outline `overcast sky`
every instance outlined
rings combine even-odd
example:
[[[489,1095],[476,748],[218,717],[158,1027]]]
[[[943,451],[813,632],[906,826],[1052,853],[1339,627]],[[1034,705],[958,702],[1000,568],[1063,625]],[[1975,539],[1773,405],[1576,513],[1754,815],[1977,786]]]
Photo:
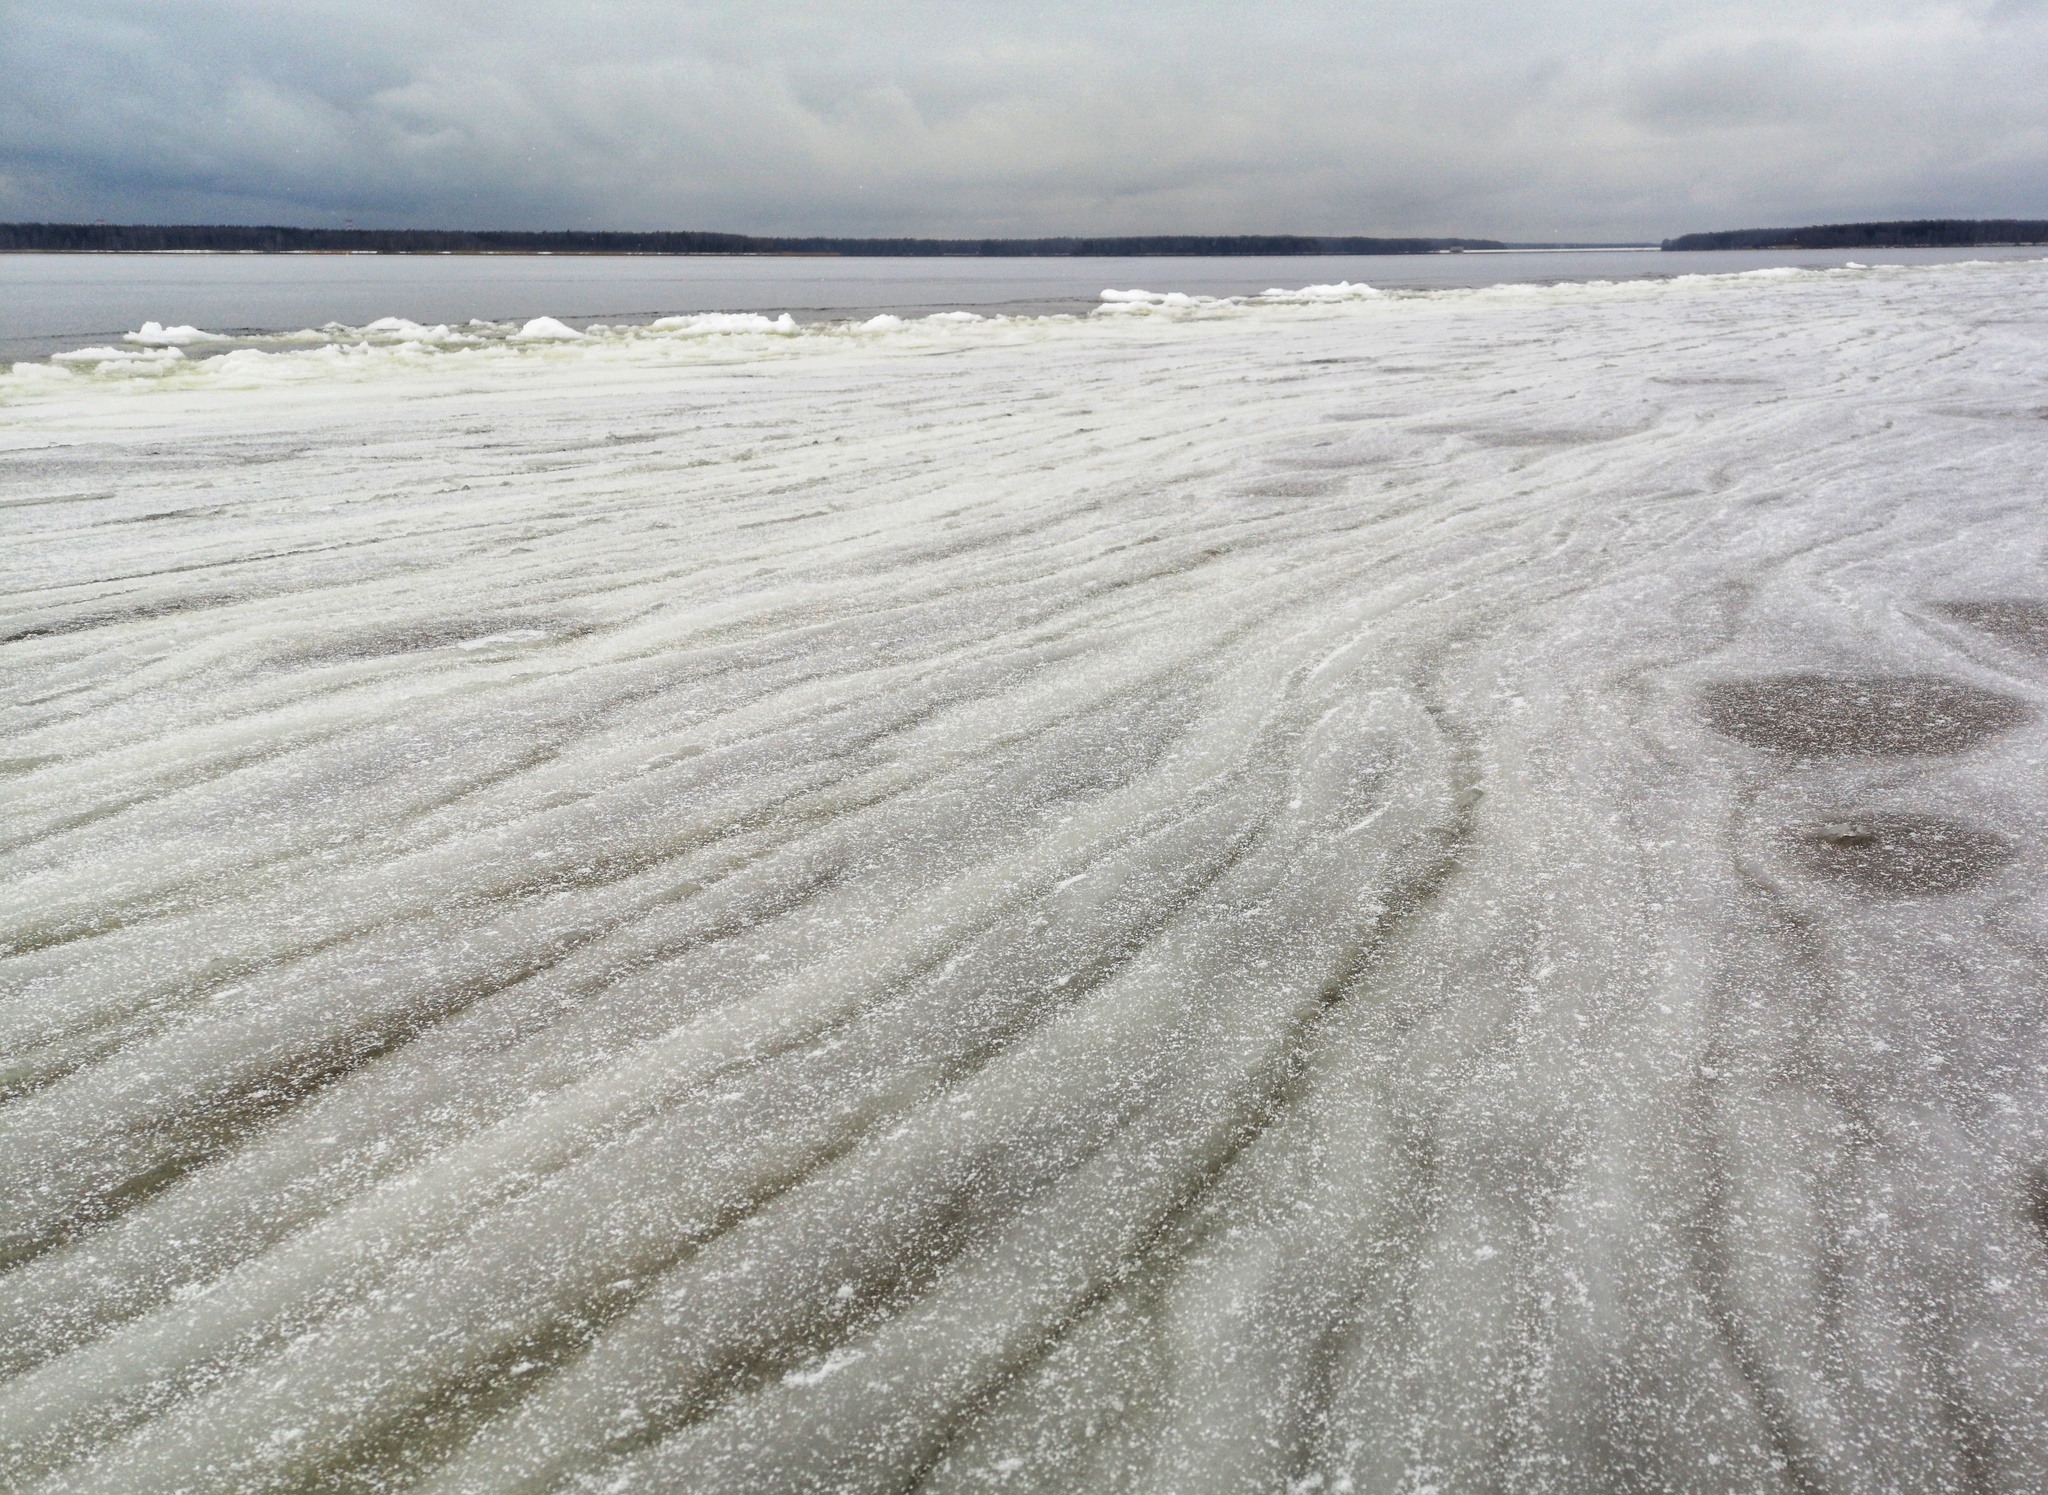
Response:
[[[1250,231],[1455,234],[1523,239],[1659,236],[1704,228],[1931,215],[2048,215],[2048,0],[1715,3],[1711,0],[1410,0],[1141,4],[1123,0],[753,0],[746,4],[588,0],[0,0],[0,218],[502,227],[705,228],[760,232],[999,234]]]

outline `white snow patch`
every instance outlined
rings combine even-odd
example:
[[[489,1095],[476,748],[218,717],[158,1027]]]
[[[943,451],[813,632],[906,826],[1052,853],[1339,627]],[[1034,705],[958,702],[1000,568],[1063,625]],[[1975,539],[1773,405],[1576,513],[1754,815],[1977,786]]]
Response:
[[[1222,299],[1177,292],[1160,293],[1134,288],[1127,290],[1106,289],[1100,293],[1101,304],[1094,310],[1099,313],[1143,313],[1166,310],[1184,310],[1230,304]]]
[[[585,338],[585,334],[552,317],[542,316],[528,321],[512,337],[513,341],[533,342],[538,341],[577,341]]]
[[[51,362],[64,365],[94,365],[99,372],[118,371],[146,371],[159,370],[181,363],[186,356],[176,345],[141,349],[105,346],[92,347],[53,354]]]
[[[1316,284],[1295,289],[1275,288],[1264,291],[1258,299],[1269,302],[1292,303],[1327,303],[1377,299],[1385,294],[1371,285],[1360,283],[1338,282],[1329,284]]]
[[[818,1384],[848,1367],[866,1358],[865,1352],[843,1347],[809,1366],[788,1372],[782,1378],[783,1384],[796,1387],[806,1387]]]
[[[151,347],[176,347],[233,341],[225,335],[206,331],[187,325],[167,327],[155,321],[144,322],[141,329],[124,334],[124,341]]]
[[[656,333],[700,336],[721,334],[758,333],[790,334],[798,331],[798,325],[787,311],[774,319],[758,313],[720,313],[714,312],[663,317],[647,324],[647,330]]]
[[[461,641],[455,647],[467,651],[502,645],[537,641],[552,636],[544,629],[518,629],[478,637]]]

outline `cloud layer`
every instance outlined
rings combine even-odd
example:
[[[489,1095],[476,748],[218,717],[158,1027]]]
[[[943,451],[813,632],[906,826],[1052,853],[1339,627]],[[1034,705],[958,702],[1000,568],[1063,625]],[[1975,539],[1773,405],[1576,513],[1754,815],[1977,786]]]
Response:
[[[1627,237],[1771,222],[1922,215],[2048,215],[2048,0],[1940,4],[1624,3],[1620,0],[1248,5],[884,0],[707,4],[440,0],[0,0],[0,217],[490,227],[699,227],[761,232],[988,234],[1281,231],[1487,234],[1511,238]]]

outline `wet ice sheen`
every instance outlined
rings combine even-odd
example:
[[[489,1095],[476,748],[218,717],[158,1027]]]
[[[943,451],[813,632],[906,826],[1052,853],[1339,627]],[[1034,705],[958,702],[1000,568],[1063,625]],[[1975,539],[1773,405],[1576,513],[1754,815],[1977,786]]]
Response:
[[[1963,682],[1930,675],[1831,675],[1800,673],[1772,677],[1711,682],[1700,692],[1704,716],[1716,729],[1746,743],[1783,752],[1813,755],[1903,756],[1960,752],[2025,720],[2030,713],[2025,702]]]
[[[1100,316],[801,329],[762,319],[490,342],[393,323],[358,350],[178,358],[129,351],[0,380],[0,515],[9,561],[0,782],[0,1486],[29,1491],[2035,1491],[2048,1482],[2048,1094],[2039,493],[2048,424],[1953,414],[2040,408],[2048,276],[2014,265],[1372,297],[1361,288],[1236,303],[1125,293]]]
[[[1884,813],[1848,816],[1797,829],[1787,836],[1787,852],[1804,873],[1842,883],[1858,892],[1895,896],[1929,893],[1953,893],[1972,886],[1995,874],[2015,857],[2018,849],[2004,838],[1980,828],[1934,816]]]

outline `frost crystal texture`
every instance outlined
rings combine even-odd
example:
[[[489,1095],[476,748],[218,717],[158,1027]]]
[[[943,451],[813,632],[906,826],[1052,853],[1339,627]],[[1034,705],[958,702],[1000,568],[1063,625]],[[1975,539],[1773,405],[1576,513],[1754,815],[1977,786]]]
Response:
[[[6,743],[0,749],[0,1486],[12,1491],[1440,1492],[2038,1490],[2048,1486],[2047,645],[2048,267],[2018,263],[1396,295],[1348,285],[1238,300],[1118,291],[1085,318],[895,318],[821,329],[747,314],[622,327],[381,322],[217,349],[177,326],[0,377]]]

